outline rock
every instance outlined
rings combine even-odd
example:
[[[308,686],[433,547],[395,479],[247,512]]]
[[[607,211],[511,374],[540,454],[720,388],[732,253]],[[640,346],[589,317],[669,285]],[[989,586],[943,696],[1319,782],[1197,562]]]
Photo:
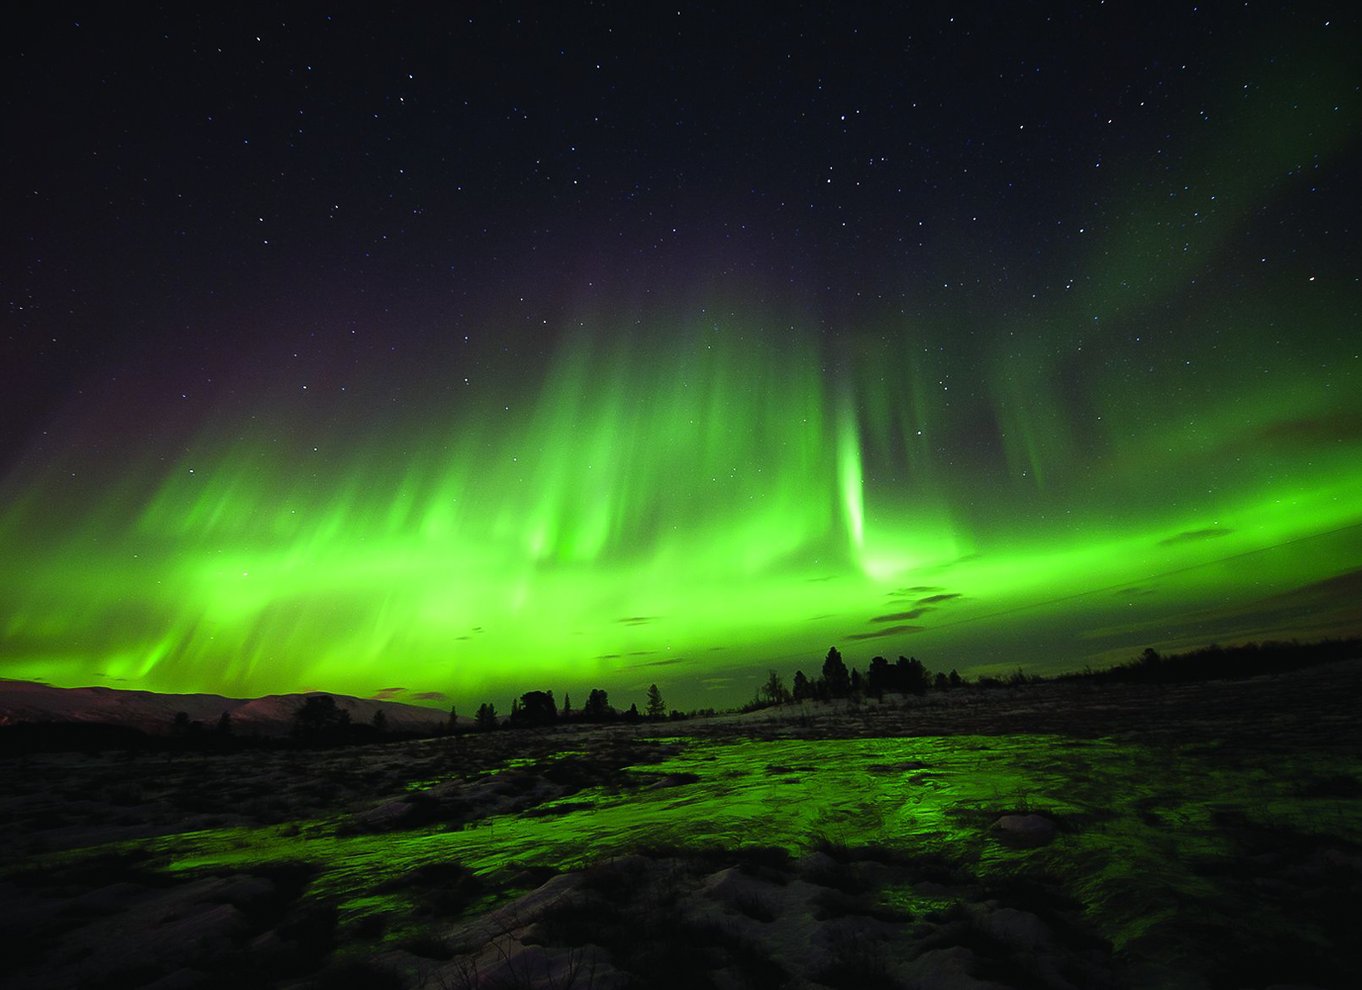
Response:
[[[954,946],[925,953],[906,966],[899,967],[897,975],[901,983],[911,990],[1006,990],[998,984],[980,979],[973,975],[977,960],[973,952],[962,946]]]
[[[398,828],[411,811],[411,804],[403,799],[395,799],[366,810],[353,816],[352,821],[354,830],[363,832],[384,831]]]
[[[616,990],[627,983],[627,977],[612,967],[601,949],[592,945],[575,948],[550,949],[539,946],[527,946],[511,941],[472,957],[451,964],[435,974],[440,985],[456,986],[471,985],[490,987],[522,987],[528,990],[550,990],[561,987],[586,986],[603,990]]]
[[[978,922],[978,928],[998,941],[1018,949],[1030,952],[1049,946],[1053,940],[1052,932],[1040,918],[1032,913],[1012,908],[1003,907],[983,915]]]
[[[843,869],[842,865],[822,851],[808,854],[797,861],[796,866],[799,873],[806,878],[826,876],[831,873],[837,873]]]
[[[702,894],[739,912],[762,921],[768,921],[778,913],[777,901],[780,893],[780,889],[749,876],[737,867],[731,867],[717,872],[706,877],[700,888]]]
[[[251,875],[238,875],[220,879],[212,886],[199,895],[205,901],[230,904],[240,909],[247,910],[255,905],[272,900],[277,894],[276,884],[267,878]]]
[[[74,898],[69,902],[69,910],[87,916],[105,916],[126,911],[130,904],[146,899],[149,895],[146,886],[124,882],[118,882],[89,891]]]
[[[1047,845],[1055,838],[1056,826],[1050,819],[1038,814],[1012,814],[1002,816],[994,822],[992,828],[999,841],[1015,848],[1033,848]]]
[[[286,944],[275,930],[270,929],[253,938],[249,944],[249,950],[256,963],[267,968],[278,960],[287,956],[293,951],[292,947]]]
[[[491,912],[457,926],[448,934],[451,944],[471,951],[499,939],[512,938],[519,944],[518,936],[524,933],[567,898],[580,896],[578,890],[582,881],[581,874],[561,874],[551,878],[538,888]]]

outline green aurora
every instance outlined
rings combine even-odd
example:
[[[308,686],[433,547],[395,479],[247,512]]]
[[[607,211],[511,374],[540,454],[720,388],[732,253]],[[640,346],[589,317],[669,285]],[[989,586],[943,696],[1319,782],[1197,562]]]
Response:
[[[393,330],[394,346],[358,345],[303,294],[283,305],[261,300],[258,318],[278,333],[240,332],[240,363],[204,360],[215,381],[206,398],[184,403],[166,385],[194,355],[160,376],[140,351],[118,375],[64,390],[46,429],[28,434],[0,479],[0,674],[70,686],[86,684],[247,695],[314,689],[472,705],[538,688],[583,697],[598,685],[625,705],[656,681],[674,706],[725,706],[745,699],[769,667],[813,673],[831,643],[861,668],[874,655],[915,654],[931,667],[968,673],[1075,668],[1123,659],[1143,649],[1362,632],[1362,401],[1357,260],[1314,244],[1336,224],[1311,185],[1355,160],[1358,99],[1353,52],[1342,44],[1290,59],[1216,59],[1206,89],[1163,111],[1177,126],[1157,149],[1132,149],[1089,171],[1073,201],[1103,202],[1099,220],[1031,251],[983,222],[936,222],[931,259],[979,273],[974,286],[927,287],[905,272],[901,299],[841,314],[825,293],[695,256],[656,285],[621,280],[589,291],[548,278],[532,324],[509,302],[513,277],[485,291],[482,313]]]
[[[1124,657],[1144,646],[1338,633],[1359,628],[1346,576],[1362,563],[1362,458],[1357,399],[1315,373],[1305,355],[1264,368],[1259,354],[1223,360],[1213,391],[1199,370],[1171,371],[1157,394],[1093,363],[1079,395],[1063,396],[1059,368],[988,354],[989,378],[952,390],[956,375],[908,332],[865,334],[837,369],[810,335],[772,318],[697,321],[635,345],[620,333],[582,333],[523,390],[450,401],[441,390],[417,412],[362,420],[345,412],[356,386],[318,385],[207,415],[188,437],[164,425],[125,451],[101,440],[98,424],[84,423],[61,455],[22,465],[8,478],[1,536],[4,673],[68,686],[99,681],[154,690],[255,694],[317,688],[367,695],[395,686],[469,702],[542,686],[579,693],[599,683],[623,695],[656,680],[677,704],[732,704],[768,666],[813,669],[830,642],[861,666],[874,654],[918,653],[933,667],[1050,669]]]

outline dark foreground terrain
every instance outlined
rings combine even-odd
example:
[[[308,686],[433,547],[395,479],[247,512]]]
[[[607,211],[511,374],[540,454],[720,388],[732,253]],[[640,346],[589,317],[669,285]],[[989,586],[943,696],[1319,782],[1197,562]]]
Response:
[[[1362,962],[1355,926],[1362,897],[1362,661],[1249,680],[1169,686],[1042,684],[841,706],[794,706],[688,723],[507,732],[337,749],[24,755],[0,759],[0,950],[6,987],[813,987],[858,988],[1352,987]]]

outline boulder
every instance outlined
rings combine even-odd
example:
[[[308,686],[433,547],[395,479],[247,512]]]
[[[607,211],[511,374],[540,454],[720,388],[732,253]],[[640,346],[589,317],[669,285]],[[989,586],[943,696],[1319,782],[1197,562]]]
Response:
[[[995,821],[992,828],[999,841],[1015,848],[1033,848],[1046,845],[1053,841],[1056,834],[1056,826],[1050,819],[1038,814],[1011,814],[1002,816]]]

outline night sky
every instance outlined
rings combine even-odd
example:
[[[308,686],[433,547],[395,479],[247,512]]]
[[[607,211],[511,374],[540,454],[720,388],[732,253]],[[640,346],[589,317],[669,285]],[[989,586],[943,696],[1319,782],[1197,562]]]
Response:
[[[674,705],[728,705],[748,698],[769,667],[813,674],[833,643],[856,665],[903,654],[964,673],[1076,669],[1159,648],[1362,632],[1362,30],[1351,4],[1088,3],[831,5],[770,11],[639,4],[454,5],[443,14],[164,9],[145,15],[31,4],[4,31],[0,391],[0,677],[239,695],[311,689],[472,705],[541,687],[582,700],[597,685],[626,705],[654,681]]]

